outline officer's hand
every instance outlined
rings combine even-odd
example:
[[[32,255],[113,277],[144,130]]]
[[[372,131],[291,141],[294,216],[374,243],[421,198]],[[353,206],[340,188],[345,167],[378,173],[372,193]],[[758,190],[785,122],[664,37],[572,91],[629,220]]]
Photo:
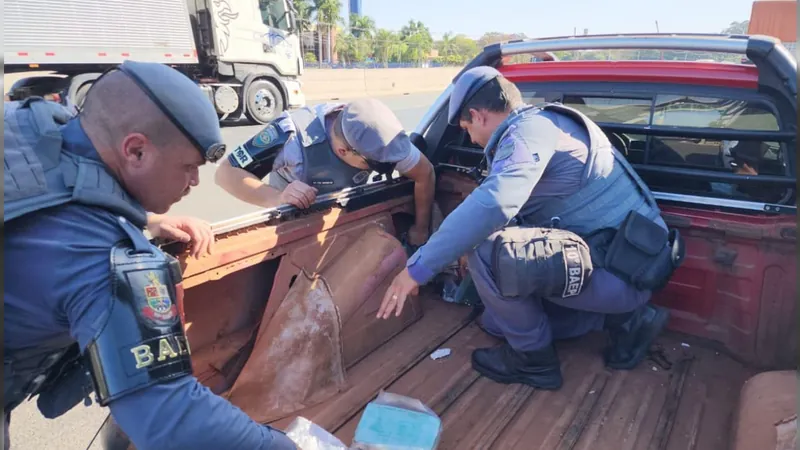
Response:
[[[461,278],[464,278],[468,272],[468,255],[462,255],[459,259],[458,261],[459,265],[459,274]]]
[[[203,254],[209,255],[212,254],[213,248],[214,237],[209,223],[200,219],[188,216],[170,216],[154,214],[149,216],[147,226],[148,230],[153,237],[158,237],[164,239],[173,239],[183,242],[192,242],[192,256],[198,258]]]
[[[418,227],[417,225],[413,225],[408,232],[408,243],[416,247],[422,246],[429,238],[429,234],[427,229],[422,227]]]
[[[386,292],[379,310],[376,317],[386,319],[391,315],[392,310],[395,310],[395,315],[400,316],[405,303],[406,299],[409,294],[417,295],[419,291],[419,286],[410,275],[407,268],[398,274]]]
[[[281,204],[290,204],[299,208],[305,209],[311,206],[314,202],[316,197],[317,189],[310,186],[300,181],[296,180],[290,183],[283,191],[281,194],[280,199]]]

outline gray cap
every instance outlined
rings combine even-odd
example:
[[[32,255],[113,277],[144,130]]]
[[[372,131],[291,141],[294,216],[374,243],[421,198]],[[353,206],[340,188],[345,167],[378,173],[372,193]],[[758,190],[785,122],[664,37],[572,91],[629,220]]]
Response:
[[[342,110],[342,130],[345,138],[349,145],[363,156],[374,161],[392,163],[398,162],[407,156],[411,142],[402,125],[392,111],[383,103],[374,99],[367,98],[357,100],[350,103]]]
[[[187,76],[164,64],[126,60],[117,68],[132,78],[169,119],[194,145],[205,159],[214,163],[223,156],[226,150],[216,112],[207,95]]]
[[[448,122],[453,125],[457,125],[457,118],[463,105],[485,84],[502,75],[496,69],[488,66],[479,66],[468,70],[463,73],[456,82],[452,91],[449,101]]]

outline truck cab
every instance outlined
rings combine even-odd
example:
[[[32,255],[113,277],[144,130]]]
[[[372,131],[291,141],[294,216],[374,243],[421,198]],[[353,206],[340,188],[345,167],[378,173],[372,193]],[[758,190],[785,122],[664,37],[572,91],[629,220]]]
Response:
[[[222,121],[250,120],[257,123],[267,123],[287,109],[306,105],[300,82],[304,68],[295,12],[289,0],[164,0],[151,5],[138,2],[112,4],[98,0],[65,3],[62,8],[50,8],[45,0],[7,0],[4,18],[4,73],[36,71],[50,72],[42,75],[20,79],[9,90],[8,100],[20,100],[31,95],[54,95],[65,104],[80,107],[89,88],[101,73],[128,59],[168,64],[194,80],[207,95]],[[44,21],[49,24],[46,37],[36,25]]]

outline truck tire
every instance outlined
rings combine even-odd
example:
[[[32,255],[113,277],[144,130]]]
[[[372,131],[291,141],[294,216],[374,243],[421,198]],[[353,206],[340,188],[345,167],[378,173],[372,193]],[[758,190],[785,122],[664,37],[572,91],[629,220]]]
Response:
[[[86,74],[81,74],[74,77],[70,80],[70,85],[68,89],[67,96],[73,104],[79,108],[81,107],[85,98],[86,94],[91,87],[93,83],[102,73],[84,73]]]
[[[266,124],[272,121],[282,113],[284,108],[282,95],[279,88],[273,83],[265,79],[254,80],[248,87],[245,97],[247,115],[251,120],[260,124]]]

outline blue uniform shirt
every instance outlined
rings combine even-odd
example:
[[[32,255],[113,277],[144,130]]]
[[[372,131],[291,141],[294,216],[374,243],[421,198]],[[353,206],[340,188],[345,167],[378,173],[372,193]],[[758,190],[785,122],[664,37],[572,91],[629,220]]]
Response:
[[[426,284],[445,266],[476,247],[492,233],[502,228],[525,207],[531,207],[540,198],[551,196],[565,196],[575,193],[580,188],[588,151],[589,138],[586,130],[574,121],[556,113],[527,108],[515,111],[507,120],[509,126],[501,135],[494,155],[489,157],[489,176],[460,205],[447,216],[437,231],[407,262],[409,273],[418,284]],[[614,163],[610,159],[603,164]]]
[[[6,225],[5,242],[4,345],[10,348],[34,346],[59,334],[69,333],[84,350],[97,331],[111,303],[110,250],[115,243],[127,237],[113,214],[102,209],[75,204],[68,204],[25,216]],[[202,385],[194,377],[188,376],[171,382],[152,386],[114,401],[109,406],[113,417],[138,448],[247,449],[276,449],[275,445],[288,438],[252,421],[246,414]],[[63,134],[66,148],[85,157],[99,158],[76,118],[64,127]]]

